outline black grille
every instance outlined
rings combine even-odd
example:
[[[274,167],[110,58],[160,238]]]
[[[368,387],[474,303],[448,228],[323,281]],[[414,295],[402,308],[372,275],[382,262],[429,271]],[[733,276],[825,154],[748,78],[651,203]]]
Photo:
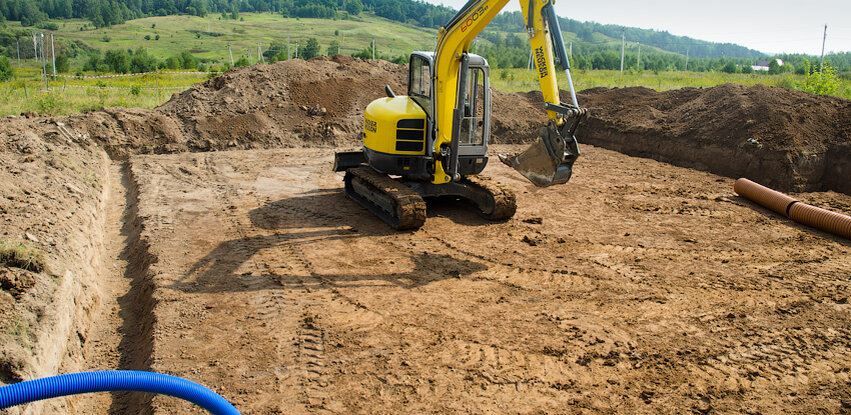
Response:
[[[418,152],[423,151],[424,146],[424,142],[400,141],[396,141],[396,151],[414,151]]]
[[[424,138],[424,130],[397,130],[397,140],[417,140],[422,141]]]
[[[420,130],[424,129],[425,123],[425,119],[405,119],[397,121],[397,128],[414,129],[420,129]]]

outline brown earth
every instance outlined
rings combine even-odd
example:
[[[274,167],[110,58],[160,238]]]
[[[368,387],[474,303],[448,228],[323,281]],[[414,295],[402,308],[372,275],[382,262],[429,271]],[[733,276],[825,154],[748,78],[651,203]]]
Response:
[[[150,369],[186,376],[214,386],[246,413],[542,413],[813,412],[838,413],[849,397],[851,242],[799,226],[733,195],[731,179],[588,146],[575,178],[565,186],[539,190],[501,164],[491,164],[485,172],[518,193],[518,215],[506,223],[490,223],[451,201],[431,202],[426,226],[413,233],[394,232],[342,193],[340,175],[330,172],[333,150],[301,149],[132,157],[133,184],[138,187],[142,243],[149,248],[145,278],[152,291],[152,354],[136,358],[151,362]],[[828,192],[797,197],[850,212],[851,197]],[[190,411],[189,405],[158,397],[149,404],[157,414]]]
[[[341,194],[340,177],[329,170],[335,148],[357,148],[363,107],[388,85],[404,92],[405,68],[385,62],[336,57],[235,69],[187,90],[154,110],[115,108],[67,117],[4,117],[0,128],[0,239],[25,242],[45,253],[49,271],[41,274],[0,266],[0,383],[93,369],[150,369],[192,378],[221,392],[246,413],[389,412],[561,413],[566,412],[839,413],[851,407],[848,307],[851,243],[792,223],[733,195],[731,179],[585,145],[570,184],[539,190],[496,162],[485,171],[518,193],[518,216],[504,223],[489,223],[447,201],[432,201],[426,226],[415,233],[394,233]],[[579,96],[593,114],[580,132],[580,141],[731,177],[742,175],[787,190],[850,190],[849,101],[775,88],[726,86],[659,93],[639,88],[588,90]],[[171,413],[195,410],[170,399],[128,394],[104,394],[31,404],[26,413]],[[500,143],[524,143],[543,120],[540,93],[495,94],[493,139]],[[851,214],[851,195],[824,192],[794,194],[799,200]],[[188,152],[282,147],[295,149],[184,154]]]
[[[641,157],[648,157],[686,167],[696,168],[731,177],[746,177],[785,191],[835,190],[851,195],[851,100],[762,85],[746,86],[727,84],[707,89],[687,88],[663,92],[642,88],[607,89],[603,88],[584,91],[580,96],[583,105],[594,109],[588,122],[581,126],[578,134],[585,142]]]

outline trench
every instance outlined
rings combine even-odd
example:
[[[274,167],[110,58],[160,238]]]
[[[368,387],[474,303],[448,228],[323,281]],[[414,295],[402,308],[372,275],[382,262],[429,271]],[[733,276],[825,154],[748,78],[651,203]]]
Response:
[[[101,298],[100,312],[95,316],[84,353],[84,370],[149,370],[153,339],[153,292],[148,275],[149,265],[155,261],[148,252],[147,242],[142,236],[143,228],[137,212],[138,192],[127,161],[115,162],[114,158],[109,167],[107,185],[109,189],[104,216],[103,263],[98,282]],[[114,392],[83,395],[76,406],[82,413],[107,413],[111,414],[150,413],[151,394],[132,392]]]

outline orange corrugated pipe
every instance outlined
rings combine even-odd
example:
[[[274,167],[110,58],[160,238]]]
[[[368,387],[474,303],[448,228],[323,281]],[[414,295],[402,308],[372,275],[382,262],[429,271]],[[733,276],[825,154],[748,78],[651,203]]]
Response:
[[[789,196],[766,187],[744,178],[739,178],[734,185],[734,192],[774,211],[800,223],[820,229],[846,238],[851,239],[851,217],[803,203]]]

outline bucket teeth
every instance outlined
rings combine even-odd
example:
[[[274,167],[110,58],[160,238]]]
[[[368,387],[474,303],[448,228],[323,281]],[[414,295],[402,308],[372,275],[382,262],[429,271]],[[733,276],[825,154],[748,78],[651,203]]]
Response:
[[[572,174],[572,166],[579,153],[575,138],[573,136],[563,137],[557,129],[550,125],[542,130],[535,142],[523,152],[515,155],[498,154],[500,161],[514,169],[537,186],[544,187],[567,182]]]

